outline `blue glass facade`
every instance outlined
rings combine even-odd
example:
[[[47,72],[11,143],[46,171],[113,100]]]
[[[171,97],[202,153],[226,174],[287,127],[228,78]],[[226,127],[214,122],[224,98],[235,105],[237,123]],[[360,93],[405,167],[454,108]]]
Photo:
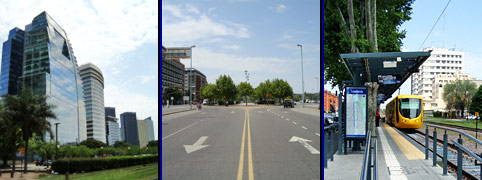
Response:
[[[13,28],[9,33],[8,40],[3,43],[2,54],[2,60],[0,80],[0,96],[2,95],[9,94],[14,95],[18,94],[18,79],[22,74],[23,51],[24,41],[25,32],[18,28]]]
[[[125,112],[120,115],[121,123],[121,134],[122,140],[132,145],[140,146],[139,140],[138,129],[136,114],[135,112]]]
[[[23,74],[20,80],[22,87],[28,86],[32,89],[34,93],[48,95],[48,102],[56,106],[54,110],[57,116],[56,120],[52,119],[48,120],[53,124],[59,121],[58,141],[63,144],[68,143],[77,143],[86,139],[86,117],[81,80],[79,75],[77,62],[70,43],[65,32],[46,12],[43,12],[33,19],[32,23],[26,26],[25,31],[25,37]]]

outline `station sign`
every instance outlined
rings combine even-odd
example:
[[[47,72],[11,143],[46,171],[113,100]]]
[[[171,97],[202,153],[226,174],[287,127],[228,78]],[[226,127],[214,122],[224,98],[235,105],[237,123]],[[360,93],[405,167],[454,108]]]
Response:
[[[400,78],[396,78],[398,77],[395,75],[378,75],[378,82],[381,84],[396,84],[400,83]]]

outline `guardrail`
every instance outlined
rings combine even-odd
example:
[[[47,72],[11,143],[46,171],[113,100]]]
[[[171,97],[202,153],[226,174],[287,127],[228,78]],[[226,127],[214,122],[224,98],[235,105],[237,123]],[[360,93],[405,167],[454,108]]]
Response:
[[[368,130],[366,138],[365,151],[363,165],[360,180],[371,180],[373,177],[373,180],[377,180],[378,176],[377,165],[377,152],[376,139],[372,139],[371,136],[371,132],[372,131]],[[374,153],[373,162],[373,166],[372,163],[372,153]],[[373,169],[373,176],[372,173],[372,167]],[[372,147],[372,143],[373,141],[373,145]]]
[[[324,141],[325,143],[328,142],[327,139],[328,134],[329,134],[330,142],[330,149],[328,153],[327,146],[325,145],[324,144],[323,153],[324,168],[328,168],[327,161],[328,156],[330,156],[331,160],[329,161],[334,161],[334,148],[333,135],[335,131],[335,127],[336,129],[338,125],[337,122],[326,127],[324,127]]]
[[[428,149],[429,143],[428,131],[429,133],[428,127],[434,127],[433,136],[433,166],[436,166],[437,146],[437,133],[436,128],[445,130],[444,136],[443,157],[443,175],[447,175],[447,161],[448,157],[447,153],[448,149],[447,150],[448,145],[447,144],[448,140],[447,131],[451,131],[454,132],[459,133],[459,137],[457,141],[451,140],[457,148],[457,179],[462,180],[462,176],[463,172],[462,168],[463,166],[463,150],[465,152],[479,161],[482,161],[482,158],[474,153],[463,146],[463,142],[462,135],[468,138],[478,144],[482,145],[481,141],[468,134],[464,132],[459,130],[441,126],[426,124],[426,138],[425,155],[425,159],[428,159]],[[482,163],[478,164],[476,160],[475,165],[481,166],[481,173],[482,171]],[[482,172],[481,175],[481,180],[482,178]]]

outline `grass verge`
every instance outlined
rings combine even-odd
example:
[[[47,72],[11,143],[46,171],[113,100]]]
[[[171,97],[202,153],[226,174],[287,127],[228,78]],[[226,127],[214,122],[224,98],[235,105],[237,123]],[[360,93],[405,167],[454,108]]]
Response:
[[[111,180],[109,179],[116,180],[121,179],[144,180],[151,180],[159,176],[158,171],[158,163],[150,163],[145,166],[141,165],[127,167],[123,168],[113,169],[83,173],[73,174],[69,175],[69,179],[90,180]],[[60,175],[40,175],[40,179],[47,180],[56,180],[65,179],[65,173]]]
[[[446,124],[462,126],[466,127],[475,128],[476,128],[476,120],[464,120],[460,121],[448,120],[435,120],[431,122],[433,122]],[[478,125],[477,127],[482,129],[482,121],[479,120]]]

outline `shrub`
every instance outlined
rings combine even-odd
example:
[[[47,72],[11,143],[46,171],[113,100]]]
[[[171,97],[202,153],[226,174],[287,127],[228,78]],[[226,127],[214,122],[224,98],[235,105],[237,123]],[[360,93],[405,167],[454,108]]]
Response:
[[[159,155],[157,154],[155,155],[129,156],[121,156],[101,158],[79,158],[63,159],[57,160],[52,163],[52,168],[55,172],[64,173],[68,171],[71,173],[87,172],[108,169],[117,168],[136,165],[144,164],[154,162],[159,162]]]

